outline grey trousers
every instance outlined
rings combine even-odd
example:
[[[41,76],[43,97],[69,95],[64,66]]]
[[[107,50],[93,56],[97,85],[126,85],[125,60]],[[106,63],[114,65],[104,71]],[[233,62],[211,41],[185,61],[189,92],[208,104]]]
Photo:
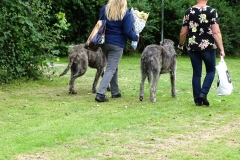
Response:
[[[105,95],[103,94],[105,94],[109,83],[110,83],[111,93],[113,95],[115,95],[119,93],[118,80],[118,65],[122,56],[123,52],[123,48],[118,46],[106,43],[102,46],[103,53],[106,55],[107,59],[107,64],[106,69],[103,76],[98,89],[97,92],[97,93]]]

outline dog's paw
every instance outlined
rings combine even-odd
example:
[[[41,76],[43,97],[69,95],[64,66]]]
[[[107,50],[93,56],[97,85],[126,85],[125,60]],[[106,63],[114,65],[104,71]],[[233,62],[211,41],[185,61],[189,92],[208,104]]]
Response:
[[[67,93],[71,94],[77,94],[77,92],[73,90],[72,90]]]
[[[92,88],[92,93],[96,93],[96,89],[94,88]]]
[[[156,98],[150,98],[150,102],[155,103],[156,102]]]

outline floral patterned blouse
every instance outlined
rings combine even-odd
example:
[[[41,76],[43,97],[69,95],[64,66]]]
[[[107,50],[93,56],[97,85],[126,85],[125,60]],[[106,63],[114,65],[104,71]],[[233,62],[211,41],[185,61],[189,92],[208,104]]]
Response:
[[[214,37],[213,38],[211,27],[212,24],[218,24],[218,15],[215,9],[209,6],[201,7],[195,7],[193,6],[186,11],[183,19],[183,23],[182,26],[187,26],[188,28],[188,41],[187,48],[188,50],[197,51],[207,51],[216,48]]]

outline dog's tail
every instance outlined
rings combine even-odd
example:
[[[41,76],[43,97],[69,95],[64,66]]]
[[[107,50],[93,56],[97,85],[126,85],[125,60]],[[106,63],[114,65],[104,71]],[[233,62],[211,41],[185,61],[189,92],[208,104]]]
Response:
[[[149,85],[150,84],[152,80],[152,72],[150,71],[152,71],[151,67],[151,63],[148,62],[151,62],[150,57],[146,56],[144,57],[142,57],[141,62],[142,60],[141,65],[141,67],[142,71],[146,73],[147,75]]]
[[[152,81],[152,75],[150,70],[148,73],[148,83],[150,84]]]
[[[70,59],[69,57],[69,62],[67,67],[59,76],[59,77],[65,75],[71,67],[72,66],[77,55],[76,53],[76,55],[72,57],[72,55]]]

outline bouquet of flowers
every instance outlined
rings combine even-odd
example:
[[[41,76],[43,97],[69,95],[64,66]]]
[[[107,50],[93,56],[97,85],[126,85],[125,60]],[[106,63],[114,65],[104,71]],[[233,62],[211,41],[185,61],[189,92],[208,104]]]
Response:
[[[139,35],[142,31],[146,24],[147,18],[148,20],[149,13],[144,13],[143,11],[139,12],[138,10],[133,10],[135,9],[131,8],[131,11],[133,19],[133,29],[135,33],[139,36]],[[131,46],[132,46],[134,50],[136,50],[138,42],[136,41],[132,41]]]

